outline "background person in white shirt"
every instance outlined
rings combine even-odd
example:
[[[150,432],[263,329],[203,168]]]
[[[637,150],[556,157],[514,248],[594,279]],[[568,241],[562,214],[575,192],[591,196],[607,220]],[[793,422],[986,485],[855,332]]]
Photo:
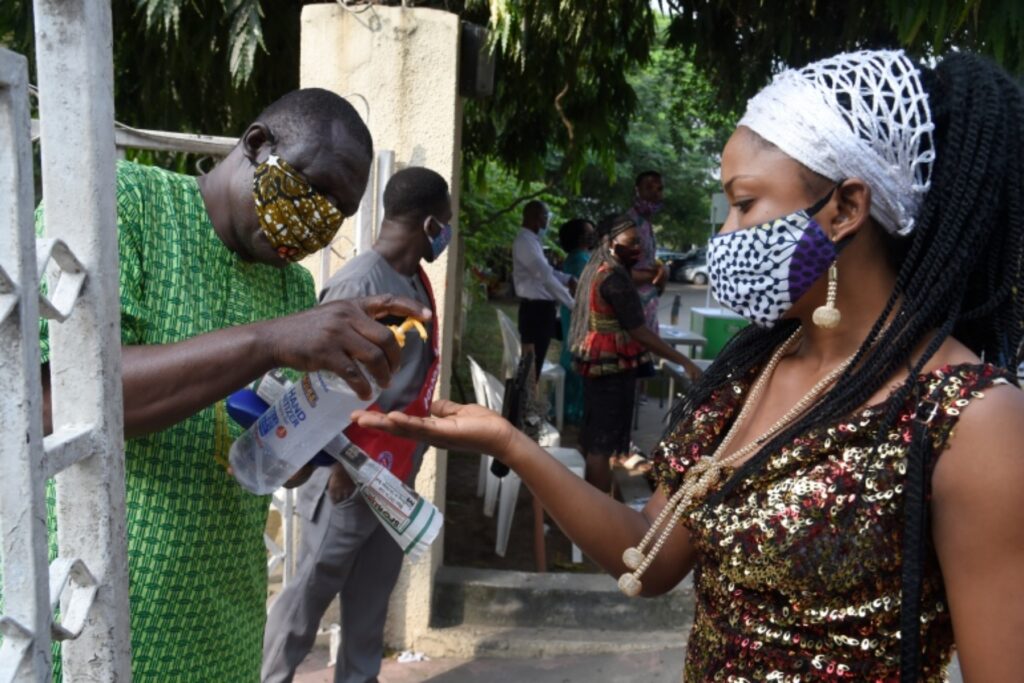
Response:
[[[513,281],[515,292],[520,301],[518,317],[518,328],[524,353],[531,350],[535,353],[537,376],[539,374],[551,340],[557,333],[557,305],[562,304],[571,309],[575,303],[570,289],[575,287],[575,278],[554,269],[543,253],[542,238],[551,217],[548,208],[543,202],[535,200],[526,204],[523,211],[522,227],[513,243]]]

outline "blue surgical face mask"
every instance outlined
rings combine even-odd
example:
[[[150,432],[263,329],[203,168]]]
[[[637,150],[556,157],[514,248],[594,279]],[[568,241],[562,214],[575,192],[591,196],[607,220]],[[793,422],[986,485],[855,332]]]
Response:
[[[433,262],[443,253],[449,244],[453,235],[453,229],[451,225],[447,223],[442,223],[434,217],[430,217],[427,221],[424,229],[431,248],[431,255],[427,257],[428,262]],[[431,236],[429,228],[432,223],[440,227],[439,233],[435,236]]]

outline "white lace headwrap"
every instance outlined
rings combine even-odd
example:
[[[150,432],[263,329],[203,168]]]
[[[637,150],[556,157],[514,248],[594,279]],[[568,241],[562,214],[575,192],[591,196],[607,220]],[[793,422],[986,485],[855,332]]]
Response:
[[[749,102],[740,124],[749,128],[810,169],[834,181],[855,177],[864,180],[872,190],[871,215],[889,232],[903,236],[911,232],[929,183],[935,156],[932,138],[933,125],[927,96],[916,67],[902,51],[864,51],[837,55],[802,68],[783,71]]]

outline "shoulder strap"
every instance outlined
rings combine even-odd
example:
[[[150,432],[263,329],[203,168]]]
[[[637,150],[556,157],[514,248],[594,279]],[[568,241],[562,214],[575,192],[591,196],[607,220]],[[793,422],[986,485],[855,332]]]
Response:
[[[1010,383],[1006,371],[988,364],[957,366],[936,371],[927,395],[918,404],[914,413],[914,419],[925,425],[931,445],[931,452],[928,461],[928,471],[933,468],[938,457],[946,446],[959,419],[962,410],[973,400],[983,396],[981,392],[993,386]]]
[[[929,537],[928,501],[930,486],[930,475],[938,455],[944,448],[959,418],[961,409],[973,399],[981,396],[980,391],[993,385],[1007,383],[1006,372],[989,365],[964,366],[936,371],[938,376],[925,397],[917,405],[911,420],[911,440],[907,458],[906,480],[904,487],[904,522],[902,542],[902,562],[900,636],[901,642],[900,683],[918,683],[921,666],[920,608],[924,563]]]

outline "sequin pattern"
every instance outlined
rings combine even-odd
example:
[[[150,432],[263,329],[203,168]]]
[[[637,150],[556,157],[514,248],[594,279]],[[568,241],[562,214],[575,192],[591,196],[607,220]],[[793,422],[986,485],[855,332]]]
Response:
[[[935,453],[941,453],[963,408],[989,386],[1007,381],[1001,371],[989,365],[948,366],[918,378],[922,397],[938,390],[939,404],[907,402],[896,424],[879,440],[888,401],[864,409],[834,425],[809,431],[772,455],[761,469],[717,503],[696,503],[682,513],[699,555],[694,577],[697,601],[694,626],[689,639],[685,680],[730,682],[897,681],[899,672],[900,561],[905,461],[913,416],[936,411],[929,426]],[[738,411],[757,371],[718,390],[659,446],[655,463],[657,478],[669,494],[676,488],[685,472],[704,454],[710,454]],[[953,645],[952,629],[937,560],[932,552],[926,561],[922,600],[923,681],[944,681]]]

